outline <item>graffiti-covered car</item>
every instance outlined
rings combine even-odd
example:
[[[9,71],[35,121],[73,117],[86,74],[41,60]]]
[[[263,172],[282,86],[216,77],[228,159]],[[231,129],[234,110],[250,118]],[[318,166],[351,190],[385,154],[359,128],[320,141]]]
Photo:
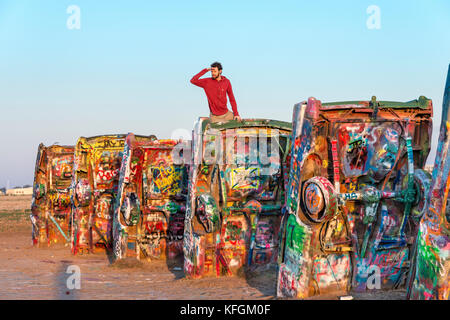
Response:
[[[209,118],[201,118],[195,124],[192,141],[192,160],[189,176],[189,185],[184,234],[184,272],[187,277],[194,278],[210,275],[218,276],[239,274],[262,265],[276,265],[277,260],[279,227],[285,202],[285,189],[287,180],[290,146],[291,123],[264,119],[247,119],[242,121],[231,121],[223,123],[210,123]]]
[[[177,159],[182,160],[180,155],[174,153],[183,151],[188,142],[169,139],[156,139],[156,137],[140,137],[130,133],[126,139],[120,173],[118,193],[115,206],[114,219],[114,259],[129,257],[148,260],[165,258],[172,260],[183,256],[183,236],[188,177],[187,165]]]
[[[33,245],[51,245],[57,243],[69,244],[70,230],[70,215],[71,209],[70,194],[74,157],[74,146],[65,146],[53,145],[46,147],[41,143],[38,148],[35,169],[31,210],[32,232],[32,239]]]
[[[450,188],[450,117],[450,65],[449,68],[444,94],[441,123],[439,140],[432,177],[432,184],[426,205],[425,213],[422,218],[420,224],[420,229],[417,237],[414,262],[408,287],[408,298],[413,299],[432,300],[430,299],[449,300],[450,296],[450,210],[448,201],[448,197]]]
[[[71,249],[73,254],[106,250],[108,253],[112,252],[112,231],[114,202],[118,188],[119,173],[126,135],[104,135],[92,137],[80,137],[75,147],[74,170],[74,175],[72,183],[72,218]]]
[[[423,169],[430,147],[432,123],[432,101],[422,96],[418,99],[407,102],[377,101],[375,96],[369,101],[355,101],[327,103],[311,98],[294,106],[291,160],[286,209],[287,214],[282,226],[282,244],[280,250],[277,295],[281,297],[305,298],[316,295],[343,292],[404,287],[410,269],[412,245],[417,235],[419,221],[424,212],[424,207],[430,184],[430,176]]]

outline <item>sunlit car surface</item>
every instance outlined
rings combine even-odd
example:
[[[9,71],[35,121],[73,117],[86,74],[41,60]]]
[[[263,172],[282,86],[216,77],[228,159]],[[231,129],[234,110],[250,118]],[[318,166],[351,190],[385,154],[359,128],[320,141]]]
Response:
[[[426,205],[426,209],[420,224],[420,229],[416,243],[417,248],[415,252],[415,257],[408,288],[408,299],[414,299],[431,300],[429,299],[449,300],[450,296],[450,210],[448,201],[448,197],[450,188],[450,113],[450,65],[444,93],[440,133],[433,174],[432,184]]]
[[[146,260],[183,258],[183,238],[184,222],[187,188],[188,166],[182,163],[176,163],[173,153],[177,151],[177,146],[188,142],[168,139],[156,139],[156,137],[140,137],[130,133],[126,139],[120,175],[118,192],[115,207],[114,226],[115,258],[120,259],[128,256]]]
[[[210,275],[220,276],[238,274],[254,267],[276,265],[279,242],[278,238],[280,222],[285,201],[285,189],[287,180],[290,146],[291,123],[261,119],[247,119],[242,121],[231,121],[223,123],[210,123],[209,118],[200,118],[193,130],[192,160],[189,178],[189,189],[186,212],[184,236],[184,272],[187,277],[194,278]]]
[[[294,106],[291,163],[287,196],[287,217],[283,222],[277,286],[277,296],[303,298],[330,293],[346,293],[350,290],[390,289],[404,286],[410,269],[412,245],[417,235],[419,221],[424,212],[424,206],[430,185],[430,176],[423,170],[430,148],[432,121],[432,101],[424,97],[408,102],[377,101],[374,96],[370,101],[354,101],[327,103],[311,98]]]
[[[126,135],[102,135],[93,137],[79,137],[75,148],[74,173],[72,188],[73,195],[72,200],[73,204],[72,217],[71,247],[73,254],[106,250],[108,253],[112,253],[112,223],[114,202],[117,192],[119,173]]]
[[[51,245],[56,243],[60,243],[64,244],[69,243],[70,231],[70,214],[71,210],[70,193],[70,188],[72,177],[74,154],[74,147],[54,145],[46,147],[41,143],[38,148],[33,186],[33,192],[31,209],[32,213],[30,217],[32,222],[32,241],[34,245]]]

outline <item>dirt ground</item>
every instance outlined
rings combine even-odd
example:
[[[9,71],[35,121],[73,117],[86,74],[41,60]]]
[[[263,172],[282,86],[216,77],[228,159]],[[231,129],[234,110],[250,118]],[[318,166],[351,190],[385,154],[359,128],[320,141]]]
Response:
[[[1,197],[0,195],[0,212],[9,211],[15,211],[19,210],[21,211],[25,210],[29,210],[31,206],[31,196],[6,196],[2,195]]]
[[[105,254],[72,255],[68,247],[34,248],[31,244],[31,225],[29,218],[30,197],[19,197],[23,199],[9,199],[13,197],[0,197],[0,300],[17,299],[165,299],[173,300],[196,299],[247,300],[276,299],[276,269],[270,269],[249,277],[236,277],[208,278],[193,280],[185,279],[180,265],[168,266],[164,261],[154,261],[150,263],[140,262],[136,260],[127,260],[111,265]],[[403,289],[397,291],[365,293],[349,293],[355,299],[364,299],[383,300],[404,299],[406,293]],[[79,266],[81,273],[81,289],[67,289],[67,281],[71,274],[66,272],[70,265]],[[340,299],[336,296],[321,296],[313,299]]]

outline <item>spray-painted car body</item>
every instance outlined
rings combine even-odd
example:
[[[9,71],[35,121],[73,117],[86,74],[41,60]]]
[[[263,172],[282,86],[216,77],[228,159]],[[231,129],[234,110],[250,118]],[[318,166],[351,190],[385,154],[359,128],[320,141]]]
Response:
[[[71,210],[70,195],[70,187],[72,179],[73,164],[74,158],[74,147],[54,145],[46,147],[41,143],[38,148],[33,186],[33,192],[31,209],[32,233],[32,241],[34,245],[41,245],[45,244],[49,245],[57,243],[68,243],[70,234],[70,214]]]
[[[420,224],[420,228],[416,242],[415,258],[408,287],[408,299],[430,299],[449,300],[450,296],[450,210],[448,202],[448,196],[450,188],[450,80],[450,65],[449,67],[444,94],[441,123],[439,140],[432,177],[432,184],[428,198],[425,213],[422,218]]]
[[[187,277],[194,278],[210,275],[220,276],[238,274],[250,267],[276,265],[279,228],[285,200],[285,195],[290,136],[292,127],[291,123],[271,120],[248,119],[241,122],[231,121],[224,123],[210,123],[209,118],[201,118],[196,123],[193,131],[192,148],[192,160],[189,177],[189,190],[186,213],[184,236],[184,272]]]
[[[72,215],[71,249],[74,254],[82,252],[94,252],[100,250],[112,251],[112,231],[114,203],[118,187],[119,174],[126,135],[102,135],[93,137],[80,137],[75,147],[74,172],[72,184],[72,202],[73,206]]]
[[[417,234],[419,219],[423,213],[430,177],[423,169],[430,149],[432,105],[431,100],[424,97],[405,103],[383,101],[377,102],[374,96],[371,101],[354,101],[322,104],[319,100],[311,98],[294,106],[291,163],[286,209],[288,213],[282,227],[282,246],[280,250],[277,295],[281,297],[306,298],[315,295],[380,288],[385,289],[404,285],[409,270],[412,244]]]
[[[114,211],[114,252],[116,260],[129,256],[148,260],[164,258],[172,260],[183,255],[183,239],[184,221],[187,190],[188,167],[183,163],[175,161],[180,157],[174,152],[183,150],[187,142],[168,139],[156,139],[156,137],[137,137],[131,133],[127,136],[124,149],[119,181],[119,188]],[[182,149],[177,147],[183,145]]]

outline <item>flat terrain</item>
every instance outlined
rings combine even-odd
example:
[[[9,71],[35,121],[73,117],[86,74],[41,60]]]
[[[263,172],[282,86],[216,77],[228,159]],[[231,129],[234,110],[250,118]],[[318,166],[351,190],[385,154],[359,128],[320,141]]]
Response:
[[[31,212],[31,196],[0,196],[0,232],[4,232],[16,230],[20,230],[24,231],[27,226],[31,231],[31,225],[30,221],[29,216]]]
[[[167,299],[275,299],[276,271],[272,269],[263,272],[256,276],[242,277],[207,278],[196,280],[185,279],[180,265],[168,266],[164,261],[156,261],[149,263],[142,263],[136,260],[126,260],[111,265],[104,253],[72,256],[68,247],[34,248],[31,244],[31,224],[29,218],[30,197],[12,197],[0,197],[0,299]],[[372,299],[383,300],[404,299],[405,290],[367,293],[352,293],[353,299]],[[70,265],[79,266],[81,273],[81,289],[68,289],[66,283],[69,276],[66,272]],[[326,296],[319,299],[339,299],[335,296]]]

